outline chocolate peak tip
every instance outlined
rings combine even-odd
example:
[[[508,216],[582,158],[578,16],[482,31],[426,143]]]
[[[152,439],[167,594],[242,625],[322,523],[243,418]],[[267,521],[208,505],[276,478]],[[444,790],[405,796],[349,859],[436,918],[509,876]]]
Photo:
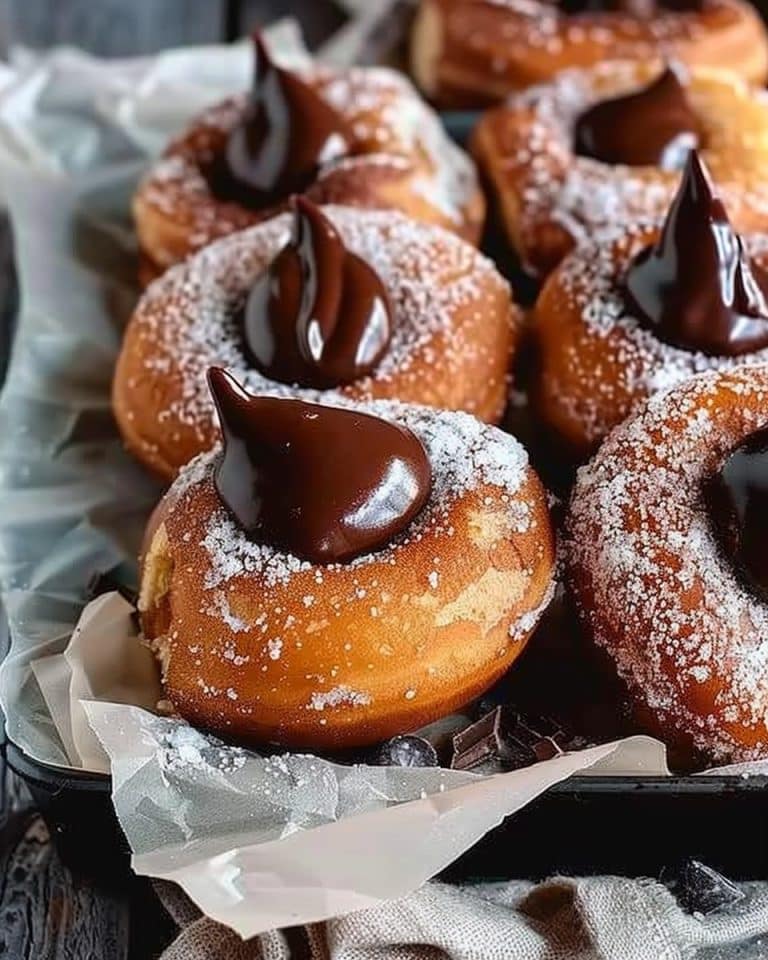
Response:
[[[640,252],[631,263],[623,281],[624,294],[630,311],[643,323],[655,330],[660,339],[675,346],[715,356],[736,356],[768,347],[768,273],[759,265],[750,261],[740,237],[733,228],[724,205],[717,193],[703,159],[695,150],[689,152],[677,192],[667,214],[658,240]]]

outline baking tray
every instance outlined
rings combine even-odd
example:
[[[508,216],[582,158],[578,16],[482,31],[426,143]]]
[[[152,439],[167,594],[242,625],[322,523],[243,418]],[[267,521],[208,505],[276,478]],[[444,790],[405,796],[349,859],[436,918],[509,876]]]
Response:
[[[455,881],[524,877],[535,879],[555,874],[590,875],[610,873],[628,876],[675,876],[681,863],[694,857],[735,879],[768,878],[768,777],[725,776],[652,778],[578,776],[558,784],[488,834],[447,869],[442,878]],[[111,803],[109,777],[61,769],[35,761],[8,740],[3,744],[9,767],[26,783],[67,866],[110,885],[128,872],[130,852]],[[11,263],[0,260],[0,384],[7,365],[18,298]],[[500,245],[492,228],[487,240],[502,267],[518,288],[531,289],[529,280]],[[478,116],[472,112],[444,114],[445,125],[457,142],[464,142]]]

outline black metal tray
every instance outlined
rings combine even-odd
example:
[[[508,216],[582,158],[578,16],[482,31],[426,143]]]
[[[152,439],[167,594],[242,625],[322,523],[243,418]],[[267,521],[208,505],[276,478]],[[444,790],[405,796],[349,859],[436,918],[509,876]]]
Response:
[[[613,874],[656,877],[674,874],[682,861],[695,857],[735,879],[768,878],[768,777],[715,776],[701,777],[574,777],[557,785],[488,834],[443,873],[446,880],[526,878],[534,879],[554,874]],[[37,762],[9,741],[4,747],[9,767],[26,782],[67,865],[111,884],[129,869],[129,850],[110,800],[111,783],[109,777],[65,770]],[[3,276],[3,246],[0,242],[0,382],[6,365],[17,298],[7,261]],[[443,115],[446,127],[457,141],[464,142],[478,115],[463,112]],[[501,265],[517,284],[521,279],[510,259]]]

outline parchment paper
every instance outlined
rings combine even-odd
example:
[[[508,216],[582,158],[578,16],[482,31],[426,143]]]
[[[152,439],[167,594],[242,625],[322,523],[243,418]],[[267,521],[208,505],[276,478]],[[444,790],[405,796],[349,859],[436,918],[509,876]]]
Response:
[[[317,920],[408,892],[439,870],[496,823],[558,780],[597,763],[613,764],[612,771],[663,772],[662,746],[643,737],[562,757],[521,771],[484,779],[454,771],[342,766],[304,755],[266,759],[198,733],[182,722],[152,713],[160,693],[154,663],[135,637],[129,605],[116,594],[104,595],[87,607],[74,634],[92,575],[111,570],[127,585],[135,581],[135,562],[144,522],[161,491],[121,448],[109,409],[109,384],[122,329],[136,298],[134,242],[127,203],[148,154],[203,104],[245,85],[248,56],[237,47],[168,53],[149,60],[104,63],[74,51],[59,51],[40,59],[23,57],[16,78],[0,77],[0,193],[8,205],[15,231],[21,291],[21,318],[10,371],[0,402],[0,578],[13,646],[0,672],[0,695],[10,738],[31,756],[46,763],[112,772],[114,804],[133,851],[136,871],[178,881],[205,912],[247,936],[275,926]]]

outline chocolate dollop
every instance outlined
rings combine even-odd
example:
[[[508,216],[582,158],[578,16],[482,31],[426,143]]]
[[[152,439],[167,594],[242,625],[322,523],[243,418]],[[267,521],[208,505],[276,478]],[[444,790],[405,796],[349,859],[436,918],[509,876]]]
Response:
[[[710,180],[697,154],[691,151],[676,196],[668,213],[658,241],[641,251],[630,264],[622,282],[625,301],[629,311],[662,340],[679,347],[715,356],[735,356],[768,347],[768,273],[746,255],[741,238],[734,232],[722,202],[714,194]]]
[[[768,487],[768,428],[764,428],[751,435],[730,454],[718,472],[710,479],[706,490],[709,512],[720,547],[734,566],[737,572],[755,592],[768,601]]]
[[[278,202],[290,194],[304,190],[312,181],[323,164],[348,152],[350,137],[343,120],[319,94],[296,74],[275,65],[258,33],[253,36],[255,59],[254,82],[242,119],[231,131],[222,154],[213,168],[213,187],[221,197],[246,206],[260,208]]]
[[[252,362],[263,374],[273,380],[322,389],[355,380],[374,370],[386,350],[391,335],[392,313],[388,296],[380,277],[368,263],[347,249],[334,226],[317,207],[303,197],[294,199],[294,228],[292,238],[250,290],[243,313],[244,340]]]
[[[284,398],[250,395],[222,368],[212,368],[208,374],[223,433],[224,450],[215,472],[215,485],[220,499],[247,535],[316,563],[344,561],[386,545],[413,520],[425,504],[431,491],[431,465],[421,442],[409,429],[367,413]]]
[[[655,165],[665,170],[682,168],[689,151],[701,144],[700,123],[689,101],[680,69],[669,64],[649,86],[631,94],[599,102],[579,117],[575,129],[575,151],[581,155],[594,158],[606,163],[636,165]]]

